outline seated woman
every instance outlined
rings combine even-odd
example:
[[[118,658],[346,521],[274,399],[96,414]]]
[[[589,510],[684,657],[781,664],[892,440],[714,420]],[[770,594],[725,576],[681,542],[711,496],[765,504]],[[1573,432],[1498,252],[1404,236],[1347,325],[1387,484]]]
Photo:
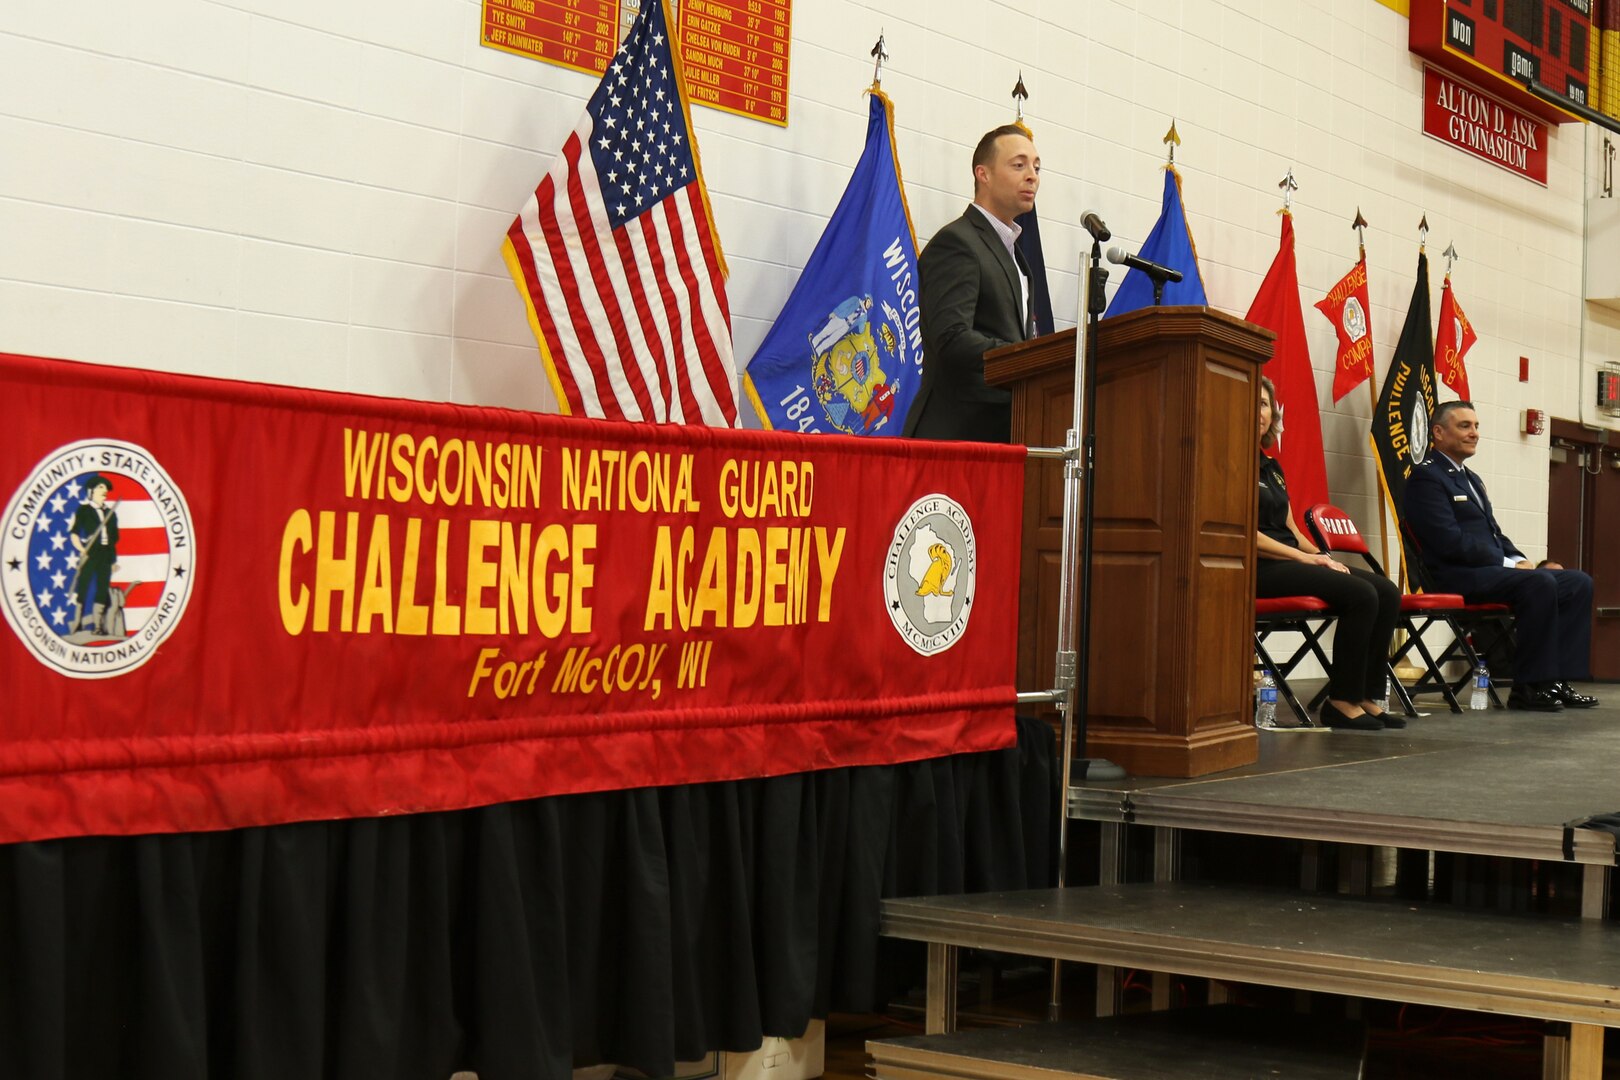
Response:
[[[1323,553],[1295,526],[1281,464],[1261,453],[1257,549],[1257,593],[1258,597],[1313,596],[1330,604],[1338,614],[1329,683],[1329,696],[1321,710],[1321,721],[1329,727],[1371,730],[1406,726],[1403,717],[1381,710],[1374,699],[1383,697],[1391,639],[1398,619],[1400,591],[1391,580],[1363,569],[1352,569]],[[1264,450],[1274,444],[1281,426],[1272,380],[1262,376],[1258,422],[1259,446]]]

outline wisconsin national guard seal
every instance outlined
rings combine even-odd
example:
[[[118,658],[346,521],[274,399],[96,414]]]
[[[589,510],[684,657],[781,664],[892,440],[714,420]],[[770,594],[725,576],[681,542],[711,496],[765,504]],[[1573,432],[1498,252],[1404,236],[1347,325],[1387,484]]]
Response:
[[[68,677],[98,679],[125,674],[149,661],[182,618],[192,587],[196,548],[191,515],[183,495],[149,451],[125,441],[92,439],[60,447],[43,460],[13,493],[0,524],[0,604],[12,629],[40,662]]]
[[[976,550],[971,520],[960,505],[943,494],[932,494],[915,501],[897,525],[885,560],[884,587],[886,606],[897,632],[915,652],[927,657],[948,650],[961,639],[971,614],[975,586]]]

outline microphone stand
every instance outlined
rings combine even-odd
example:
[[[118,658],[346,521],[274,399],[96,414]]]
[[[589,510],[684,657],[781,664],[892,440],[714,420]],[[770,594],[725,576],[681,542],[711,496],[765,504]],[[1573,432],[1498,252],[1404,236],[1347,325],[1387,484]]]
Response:
[[[1094,361],[1086,365],[1083,387],[1076,387],[1076,393],[1084,393],[1084,429],[1082,435],[1082,469],[1084,498],[1082,516],[1081,589],[1079,617],[1078,666],[1076,685],[1075,713],[1079,747],[1085,752],[1088,722],[1089,674],[1095,509],[1096,402],[1097,386],[1096,365]],[[1086,334],[1095,347],[1098,323],[1107,306],[1105,288],[1109,274],[1101,265],[1102,253],[1101,242],[1094,237],[1090,254],[1089,291],[1086,300],[1087,319],[1077,332]],[[1080,778],[1117,779],[1126,776],[1121,767],[1105,759],[1082,758]]]
[[[1093,414],[1096,396],[1094,365],[1088,361],[1089,345],[1095,339],[1097,322],[1106,308],[1107,271],[1101,268],[1102,246],[1094,235],[1089,264],[1083,259],[1080,264],[1083,319],[1076,328],[1075,394],[1072,425],[1066,438],[1061,590],[1057,658],[1057,684],[1061,692],[1058,707],[1063,717],[1063,734],[1060,752],[1061,787],[1058,811],[1058,861],[1055,885],[1061,890],[1066,885],[1069,794],[1075,762],[1072,753],[1076,733],[1083,755],[1087,736],[1091,591],[1095,485],[1095,439]],[[1123,779],[1126,771],[1108,760],[1080,758],[1078,779]],[[1061,1018],[1063,960],[1052,960],[1048,1019]],[[1071,568],[1074,562],[1076,502],[1081,502],[1075,484],[1083,484],[1080,536],[1080,595],[1077,599]],[[1078,462],[1072,455],[1075,449],[1081,451]],[[1078,647],[1072,641],[1078,629]]]

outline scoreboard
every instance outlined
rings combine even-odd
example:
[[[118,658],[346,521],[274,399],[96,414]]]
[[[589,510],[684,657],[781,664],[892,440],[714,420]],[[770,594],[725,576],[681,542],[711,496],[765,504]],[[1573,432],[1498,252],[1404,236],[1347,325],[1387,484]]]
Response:
[[[1524,82],[1531,78],[1578,104],[1587,106],[1592,77],[1594,0],[1411,0],[1409,49],[1444,70],[1481,86],[1519,109],[1555,124],[1580,118],[1524,91]]]

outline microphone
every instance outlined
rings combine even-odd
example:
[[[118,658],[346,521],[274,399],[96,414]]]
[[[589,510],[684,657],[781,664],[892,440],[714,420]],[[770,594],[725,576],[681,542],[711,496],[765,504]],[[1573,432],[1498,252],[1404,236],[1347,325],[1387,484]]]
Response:
[[[1112,263],[1125,265],[1142,271],[1158,281],[1178,283],[1183,280],[1182,272],[1142,258],[1138,255],[1125,252],[1122,248],[1115,246],[1107,250],[1106,257]]]
[[[1111,233],[1108,227],[1098,214],[1093,211],[1088,211],[1083,214],[1081,224],[1096,242],[1101,243],[1106,242],[1111,239]]]

